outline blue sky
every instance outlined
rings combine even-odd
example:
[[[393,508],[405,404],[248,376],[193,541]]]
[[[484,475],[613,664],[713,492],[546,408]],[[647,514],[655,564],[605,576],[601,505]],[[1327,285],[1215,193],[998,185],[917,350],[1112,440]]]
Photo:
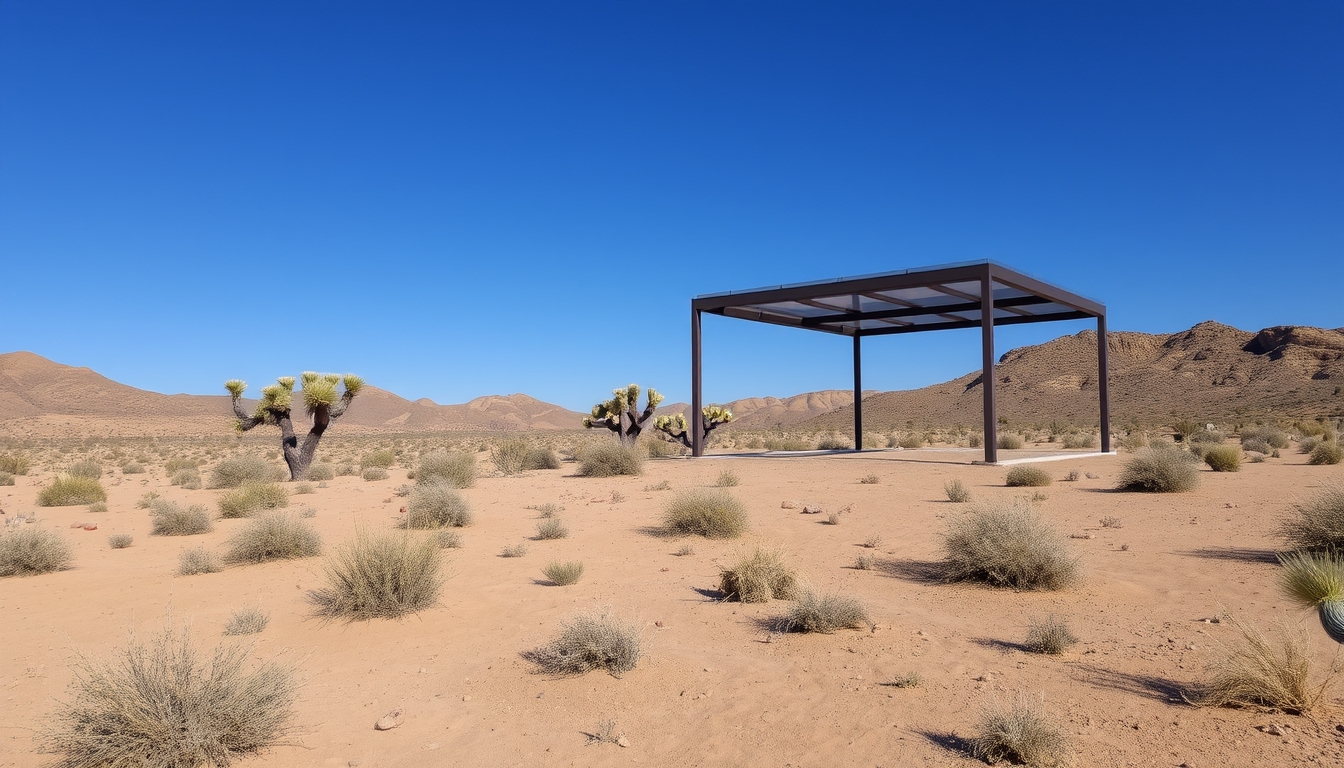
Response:
[[[1210,318],[1249,330],[1280,323],[1344,327],[1344,6],[1337,2],[477,3],[30,2],[0,2],[0,351],[25,349],[153,391],[210,393],[234,375],[257,383],[306,369],[353,371],[404,396],[447,402],[520,391],[581,410],[630,380],[688,400],[688,301],[695,294],[989,257],[1107,303],[1113,329],[1171,332]],[[706,397],[716,401],[850,386],[848,340],[711,317],[706,322]],[[974,330],[875,339],[864,348],[866,387],[913,388],[961,375],[979,363]],[[1083,323],[1000,329],[1000,350],[1081,330]]]

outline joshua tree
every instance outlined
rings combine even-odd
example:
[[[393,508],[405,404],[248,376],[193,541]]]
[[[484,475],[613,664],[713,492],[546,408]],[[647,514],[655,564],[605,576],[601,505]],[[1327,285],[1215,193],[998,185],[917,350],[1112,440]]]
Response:
[[[300,447],[293,428],[291,410],[295,381],[294,377],[280,377],[275,384],[262,388],[262,397],[252,415],[248,415],[241,406],[240,399],[247,386],[245,382],[236,379],[226,382],[225,386],[231,395],[233,410],[236,416],[235,427],[240,434],[262,424],[278,426],[281,430],[283,454],[293,480],[302,479],[313,461],[320,439],[331,422],[344,414],[349,405],[365,384],[360,377],[350,374],[344,376],[306,372],[301,377],[304,406],[313,424]],[[336,386],[343,381],[345,391],[338,396]]]
[[[655,421],[655,428],[680,442],[687,448],[692,448],[692,440],[687,428],[686,418],[681,414],[670,416],[660,416]],[[702,408],[702,434],[707,438],[710,432],[718,426],[733,421],[733,414],[728,409],[718,406],[710,405]]]
[[[583,423],[585,428],[605,427],[616,433],[623,443],[632,443],[636,441],[645,424],[652,416],[663,397],[652,388],[647,390],[647,405],[641,413],[638,409],[638,400],[641,389],[638,385],[632,383],[625,388],[613,390],[614,397],[593,407],[590,416],[584,418]]]
[[[1321,625],[1330,638],[1344,645],[1344,557],[1331,552],[1319,553],[1297,552],[1281,558],[1280,586],[1287,596],[1306,607],[1316,607]]]

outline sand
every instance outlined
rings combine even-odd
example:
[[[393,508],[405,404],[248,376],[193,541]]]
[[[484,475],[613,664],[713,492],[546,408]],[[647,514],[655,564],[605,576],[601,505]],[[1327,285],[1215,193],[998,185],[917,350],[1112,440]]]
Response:
[[[238,763],[247,766],[681,766],[972,765],[963,748],[985,703],[1025,695],[1040,698],[1071,735],[1073,763],[1082,766],[1198,766],[1339,765],[1344,758],[1344,690],[1312,718],[1244,710],[1195,708],[1180,700],[1179,689],[1204,678],[1204,667],[1233,636],[1229,624],[1205,622],[1227,610],[1263,626],[1281,619],[1308,627],[1319,667],[1338,652],[1309,614],[1287,605],[1274,590],[1273,523],[1323,483],[1344,481],[1344,467],[1310,467],[1296,453],[1224,475],[1201,470],[1201,488],[1178,496],[1110,492],[1124,457],[1078,458],[1041,465],[1057,479],[1037,506],[1062,534],[1091,535],[1066,542],[1084,563],[1085,583],[1068,591],[1032,593],[929,582],[922,566],[936,559],[947,520],[966,509],[943,500],[943,482],[960,477],[979,499],[1012,499],[1025,491],[1003,487],[1005,468],[961,465],[967,456],[908,451],[805,457],[650,461],[642,478],[574,478],[574,464],[517,477],[484,477],[465,493],[477,515],[461,549],[443,553],[450,575],[439,606],[402,620],[327,623],[313,617],[304,593],[322,584],[321,558],[228,568],[217,575],[174,576],[180,550],[202,544],[216,548],[246,521],[222,519],[210,535],[150,538],[148,514],[134,505],[145,491],[212,507],[220,492],[170,487],[161,472],[107,480],[110,512],[34,507],[35,491],[50,475],[26,476],[0,491],[0,504],[10,515],[31,510],[75,544],[75,568],[54,574],[0,580],[0,766],[37,766],[51,759],[33,752],[32,733],[66,691],[76,650],[104,658],[133,632],[152,633],[170,616],[189,625],[202,646],[217,643],[232,611],[258,605],[271,614],[270,626],[254,639],[256,656],[292,660],[303,678],[292,743]],[[744,605],[716,600],[718,566],[755,541],[779,545],[812,586],[856,596],[867,605],[877,626],[827,635],[771,635],[766,624],[787,604]],[[646,653],[636,669],[619,679],[600,673],[558,680],[538,673],[519,653],[545,642],[577,611],[607,606],[642,626]],[[753,534],[741,541],[672,540],[652,534],[661,510],[677,490],[711,483],[724,467],[736,472]],[[339,477],[314,494],[294,496],[290,508],[311,506],[328,550],[356,533],[395,525],[405,471],[395,468],[389,481]],[[1026,653],[1018,647],[1031,615],[1065,615],[1083,641],[1059,658]],[[568,539],[530,542],[522,558],[501,558],[500,550],[534,535],[538,515],[526,505],[563,503]],[[587,572],[576,586],[549,586],[539,569],[555,559],[582,559]],[[827,511],[849,508],[837,526],[780,505],[791,500],[820,502]],[[606,720],[629,746],[587,742]],[[396,707],[405,710],[401,727],[376,732],[374,722]],[[924,677],[916,689],[881,686],[908,671]],[[112,551],[106,537],[123,531],[136,537],[133,548]],[[856,570],[855,558],[876,553],[878,570]],[[99,523],[96,532],[69,528],[83,519]],[[1070,469],[1099,477],[1061,482]],[[1122,528],[1101,528],[1105,515],[1121,518]],[[859,546],[872,535],[883,537],[876,551]],[[666,479],[672,491],[644,490]],[[673,556],[687,542],[695,554]],[[1281,737],[1257,728],[1280,725]]]

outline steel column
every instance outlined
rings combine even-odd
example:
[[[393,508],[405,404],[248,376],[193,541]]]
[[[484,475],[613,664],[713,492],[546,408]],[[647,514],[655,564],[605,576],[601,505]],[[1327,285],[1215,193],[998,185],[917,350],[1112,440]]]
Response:
[[[861,362],[861,336],[856,332],[853,338],[853,364],[854,386],[854,450],[862,450],[863,444],[862,397]]]
[[[702,415],[702,379],[701,356],[701,310],[693,308],[691,320],[691,353],[692,399],[690,412],[687,416],[687,429],[691,432],[692,456],[697,458],[703,454]]]
[[[1111,452],[1111,436],[1109,406],[1108,357],[1108,336],[1106,318],[1103,314],[1097,317],[1098,357],[1098,381],[1100,416],[1100,426],[1101,452]]]
[[[981,281],[981,299],[980,304],[982,336],[982,382],[985,462],[993,464],[997,462],[997,416],[995,390],[995,357],[993,327],[993,277],[991,267],[986,264]]]

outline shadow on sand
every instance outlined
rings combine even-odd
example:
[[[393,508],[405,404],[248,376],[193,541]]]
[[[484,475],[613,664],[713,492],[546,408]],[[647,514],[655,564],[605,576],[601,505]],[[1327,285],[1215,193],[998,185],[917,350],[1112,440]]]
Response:
[[[1248,563],[1278,565],[1278,554],[1273,550],[1250,548],[1228,547],[1205,547],[1199,549],[1183,551],[1177,553],[1183,556]]]
[[[897,560],[882,560],[877,563],[874,569],[888,576],[915,583],[928,585],[945,583],[946,579],[946,565],[940,561],[930,561],[910,559],[899,559]]]
[[[1127,673],[1092,665],[1076,665],[1075,674],[1081,681],[1096,687],[1109,689],[1131,694],[1177,706],[1190,706],[1183,695],[1189,687],[1167,678],[1150,675]]]

